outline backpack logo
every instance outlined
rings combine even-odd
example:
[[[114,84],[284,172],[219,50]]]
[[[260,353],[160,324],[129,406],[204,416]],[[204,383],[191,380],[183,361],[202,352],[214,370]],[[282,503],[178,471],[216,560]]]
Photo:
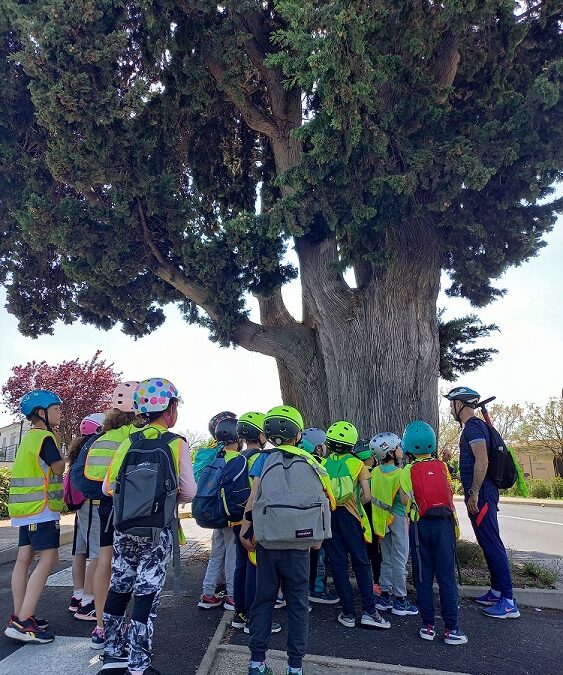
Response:
[[[312,538],[313,536],[313,529],[309,528],[311,529],[308,529],[296,530],[295,535],[297,539],[308,538]]]

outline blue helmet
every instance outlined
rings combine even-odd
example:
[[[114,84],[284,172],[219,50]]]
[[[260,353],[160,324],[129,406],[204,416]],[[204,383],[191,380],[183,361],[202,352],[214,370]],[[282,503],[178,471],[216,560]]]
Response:
[[[48,390],[33,390],[23,396],[20,402],[20,410],[25,417],[29,418],[34,411],[38,409],[48,409],[50,406],[62,404],[62,401],[56,393]]]
[[[480,394],[476,391],[468,387],[456,387],[443,396],[451,401],[459,400],[466,404],[470,406],[474,406],[478,402],[480,398]]]
[[[436,450],[437,444],[435,431],[429,424],[421,420],[417,420],[408,424],[404,431],[402,442],[402,446],[405,451],[412,455],[432,454]]]
[[[325,443],[326,439],[326,433],[321,428],[306,428],[302,433],[302,438],[308,442],[314,448]]]

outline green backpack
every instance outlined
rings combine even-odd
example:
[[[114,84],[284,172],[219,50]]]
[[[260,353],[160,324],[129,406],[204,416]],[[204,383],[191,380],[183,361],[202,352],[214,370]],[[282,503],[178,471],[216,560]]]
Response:
[[[331,454],[325,461],[324,466],[331,480],[331,486],[337,505],[341,505],[355,497],[355,488],[354,481],[347,464],[345,460],[351,458],[352,454],[346,454],[341,456],[335,457]]]

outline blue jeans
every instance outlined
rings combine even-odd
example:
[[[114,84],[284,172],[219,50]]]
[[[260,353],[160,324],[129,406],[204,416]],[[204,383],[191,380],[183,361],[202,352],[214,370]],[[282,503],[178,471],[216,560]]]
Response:
[[[501,593],[502,597],[509,599],[513,598],[512,582],[507,553],[500,536],[499,526],[497,513],[498,509],[499,493],[497,489],[479,492],[478,504],[479,514],[469,516],[478,543],[482,549],[488,566],[491,582],[491,588]]]
[[[248,614],[254,600],[256,592],[256,567],[251,563],[246,550],[240,540],[240,534],[241,526],[237,525],[232,527],[236,540],[236,562],[233,585],[233,598],[235,606],[235,611],[238,613]]]
[[[412,560],[413,576],[417,593],[417,601],[423,625],[435,625],[435,614],[433,584],[435,576],[438,583],[442,615],[446,629],[453,630],[457,628],[458,614],[458,591],[455,573],[455,534],[453,520],[449,518],[425,518],[420,519],[417,523],[413,523],[409,529],[410,545]]]
[[[373,580],[370,561],[368,557],[361,525],[358,519],[351,514],[344,506],[339,506],[331,515],[332,538],[325,540],[324,546],[330,559],[334,581],[342,606],[344,614],[355,615],[353,592],[348,573],[348,556],[350,556],[361,596],[363,611],[369,614],[373,614],[375,610],[375,598],[373,590]]]
[[[249,620],[251,660],[264,662],[271,632],[273,610],[280,586],[287,604],[288,624],[290,628],[287,634],[287,645],[288,665],[292,668],[300,668],[307,649],[309,622],[309,608],[308,591],[310,564],[309,550],[275,550],[265,549],[258,543],[256,547],[257,561],[257,579],[255,600],[251,608]]]

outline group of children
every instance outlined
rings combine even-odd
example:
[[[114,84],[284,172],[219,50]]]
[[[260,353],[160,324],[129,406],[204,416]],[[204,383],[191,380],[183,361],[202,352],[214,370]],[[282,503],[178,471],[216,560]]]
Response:
[[[62,484],[65,467],[56,432],[62,400],[52,391],[32,391],[21,399],[21,411],[33,423],[16,454],[9,497],[10,514],[19,531],[19,551],[12,578],[14,612],[4,633],[17,641],[46,643],[55,639],[46,622],[34,615],[42,590],[58,558],[60,513],[65,504],[76,511],[72,597],[69,609],[77,619],[96,622],[91,647],[104,650],[101,672],[125,672],[129,675],[158,675],[151,663],[153,626],[168,564],[179,537],[176,503],[198,501],[203,474],[215,462],[220,470],[241,457],[246,487],[240,488],[238,516],[213,529],[211,553],[198,606],[204,609],[220,606],[233,611],[232,626],[250,633],[249,675],[271,674],[265,660],[269,635],[282,629],[273,619],[273,609],[286,606],[293,630],[288,631],[288,674],[300,674],[306,649],[310,603],[341,604],[337,622],[350,629],[357,621],[348,565],[350,559],[361,599],[361,626],[388,629],[391,625],[379,612],[422,616],[421,638],[435,639],[433,578],[438,577],[447,645],[468,642],[457,622],[457,587],[455,577],[455,513],[447,468],[434,457],[437,436],[429,425],[419,420],[408,425],[402,439],[390,432],[378,433],[370,442],[359,440],[356,427],[348,421],[337,421],[325,430],[305,427],[300,413],[290,406],[279,406],[264,414],[252,412],[239,416],[227,411],[215,415],[208,423],[213,442],[191,455],[186,440],[168,431],[177,423],[178,391],[168,379],[153,378],[139,382],[122,382],[114,392],[110,411],[85,417],[68,453],[70,468]],[[408,600],[406,582],[409,546],[419,609]],[[221,505],[229,505],[228,486],[219,480]],[[130,598],[134,598],[130,624],[124,621]],[[28,580],[29,567],[37,551],[40,560]],[[327,586],[329,563],[336,594]]]

